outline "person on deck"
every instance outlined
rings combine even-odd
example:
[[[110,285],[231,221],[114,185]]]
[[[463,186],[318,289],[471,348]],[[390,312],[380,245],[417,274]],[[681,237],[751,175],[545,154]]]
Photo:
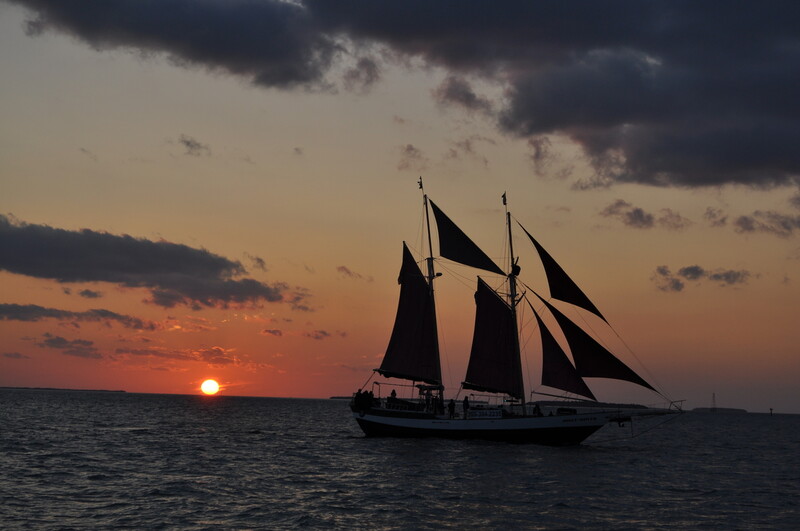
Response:
[[[463,417],[466,421],[468,415],[469,405],[469,400],[468,396],[465,396],[463,400]]]
[[[452,419],[455,417],[455,403],[453,399],[450,399],[448,406],[449,418]]]

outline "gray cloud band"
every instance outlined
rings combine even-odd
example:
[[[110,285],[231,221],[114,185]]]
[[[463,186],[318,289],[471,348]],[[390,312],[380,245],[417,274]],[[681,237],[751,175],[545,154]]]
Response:
[[[247,273],[241,264],[205,250],[162,241],[153,241],[89,230],[72,231],[41,225],[20,223],[0,214],[0,270],[33,277],[51,279],[60,282],[111,282],[125,287],[149,289],[152,297],[151,302],[164,307],[187,305],[199,308],[203,306],[252,305],[264,302],[287,302],[297,309],[308,309],[304,304],[307,294],[301,290],[284,295],[289,289],[283,282],[268,285],[250,278],[237,278]]]
[[[601,186],[616,182],[636,182],[664,186],[701,186],[734,183],[765,187],[800,183],[800,99],[800,77],[800,13],[794,2],[697,2],[680,0],[516,3],[499,7],[489,2],[408,0],[392,2],[306,0],[302,1],[112,0],[102,2],[50,0],[5,0],[28,7],[33,13],[27,29],[33,35],[46,31],[66,32],[97,49],[132,49],[166,56],[176,65],[205,68],[249,79],[254,85],[284,89],[330,89],[336,85],[329,75],[344,72],[340,83],[347,89],[362,91],[380,80],[382,61],[415,58],[450,73],[434,96],[440,101],[493,116],[500,132],[531,138],[560,133],[580,144],[597,174],[583,186]],[[492,101],[471,89],[470,77],[505,88],[503,101]]]

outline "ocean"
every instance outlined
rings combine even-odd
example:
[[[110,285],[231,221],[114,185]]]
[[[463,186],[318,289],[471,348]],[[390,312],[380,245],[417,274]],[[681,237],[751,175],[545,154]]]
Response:
[[[425,439],[366,439],[351,416],[345,400],[185,396],[78,391],[0,389],[0,529],[7,529],[465,529],[800,529],[800,415],[686,413],[635,438],[619,439],[627,428],[607,427],[578,447],[558,448],[490,442]]]

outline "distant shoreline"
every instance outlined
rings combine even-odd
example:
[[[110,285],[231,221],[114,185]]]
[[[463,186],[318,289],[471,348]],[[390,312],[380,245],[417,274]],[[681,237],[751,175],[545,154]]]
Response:
[[[693,412],[708,413],[723,413],[721,414],[730,413],[748,413],[748,411],[744,409],[734,408],[729,408],[719,407],[715,408],[705,407],[700,407],[692,409]]]
[[[13,390],[26,390],[49,391],[61,391],[84,392],[118,393],[126,393],[126,390],[113,390],[91,389],[76,389],[62,388],[40,387],[28,387],[6,386],[0,386],[0,390],[4,389]]]

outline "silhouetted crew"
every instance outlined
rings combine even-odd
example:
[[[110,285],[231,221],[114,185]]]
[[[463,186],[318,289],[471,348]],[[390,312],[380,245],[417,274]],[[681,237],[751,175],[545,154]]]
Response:
[[[467,395],[463,400],[464,419],[467,419],[467,413],[469,409],[469,400]]]

